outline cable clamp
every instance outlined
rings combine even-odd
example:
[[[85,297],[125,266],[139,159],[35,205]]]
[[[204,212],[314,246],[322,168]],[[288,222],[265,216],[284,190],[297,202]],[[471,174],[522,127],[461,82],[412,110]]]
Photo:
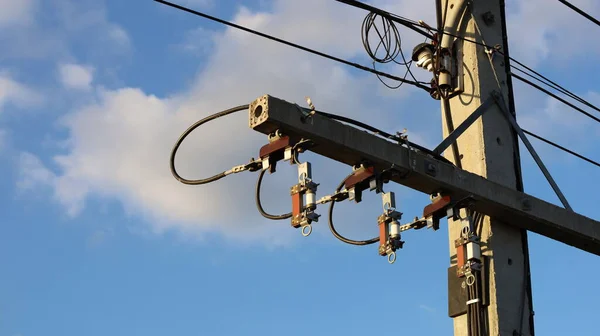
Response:
[[[235,166],[229,170],[225,171],[225,175],[227,176],[227,175],[239,173],[244,171],[248,171],[252,172],[260,170],[262,167],[262,161],[260,160],[256,160],[252,158],[249,163],[241,165]]]
[[[349,197],[349,193],[347,190],[343,190],[332,195],[328,195],[321,198],[316,202],[318,205],[333,202],[339,202],[344,200],[348,198]]]

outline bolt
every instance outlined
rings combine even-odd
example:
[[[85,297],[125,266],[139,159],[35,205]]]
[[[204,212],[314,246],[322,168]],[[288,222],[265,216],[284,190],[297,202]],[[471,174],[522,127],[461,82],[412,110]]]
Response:
[[[495,23],[495,18],[492,12],[489,11],[482,14],[482,18],[485,24],[489,26],[490,26]]]
[[[530,211],[532,207],[531,204],[531,202],[527,199],[523,199],[521,202],[521,207],[523,211]]]

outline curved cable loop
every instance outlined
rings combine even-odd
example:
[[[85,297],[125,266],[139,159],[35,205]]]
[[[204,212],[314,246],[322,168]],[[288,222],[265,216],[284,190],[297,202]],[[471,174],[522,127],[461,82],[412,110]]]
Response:
[[[292,217],[292,212],[287,213],[279,215],[273,215],[266,212],[263,207],[260,196],[260,191],[262,183],[266,170],[261,170],[258,177],[255,189],[255,202],[258,210],[261,215],[266,218],[272,220],[283,220],[288,219]],[[294,164],[299,164],[298,153],[299,148],[303,145],[312,141],[308,139],[302,139],[292,147],[292,157],[291,159]]]
[[[374,238],[366,240],[353,240],[345,237],[338,233],[334,226],[333,221],[333,213],[334,205],[337,201],[333,200],[330,205],[329,209],[328,218],[328,225],[330,230],[335,237],[339,240],[345,243],[353,245],[360,246],[368,245],[376,243],[379,241],[379,237]],[[353,174],[350,174],[344,179],[336,189],[335,193],[338,193],[342,188],[345,182]]]
[[[234,167],[234,169],[222,172],[208,178],[191,180],[181,177],[177,172],[175,166],[175,156],[183,140],[197,128],[206,123],[216,119],[230,114],[248,109],[250,105],[246,104],[235,107],[213,114],[198,121],[192,125],[185,131],[184,131],[176,142],[171,152],[170,159],[170,167],[172,175],[180,182],[187,185],[200,185],[210,183],[218,180],[232,173],[236,173],[240,171],[248,169],[248,165]]]
[[[266,212],[262,206],[260,198],[260,190],[262,182],[263,177],[267,170],[261,170],[258,177],[255,190],[255,199],[257,208],[260,214],[264,217],[271,220],[283,220],[288,219],[292,217],[292,212],[280,215],[273,215]]]

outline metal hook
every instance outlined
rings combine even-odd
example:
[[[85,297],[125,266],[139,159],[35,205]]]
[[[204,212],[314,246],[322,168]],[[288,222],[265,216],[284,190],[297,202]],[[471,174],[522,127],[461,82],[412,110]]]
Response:
[[[394,252],[392,252],[388,254],[388,261],[391,265],[392,264],[396,261],[396,253]]]
[[[309,236],[312,232],[312,227],[309,223],[308,225],[303,226],[301,230],[303,236],[305,237]]]

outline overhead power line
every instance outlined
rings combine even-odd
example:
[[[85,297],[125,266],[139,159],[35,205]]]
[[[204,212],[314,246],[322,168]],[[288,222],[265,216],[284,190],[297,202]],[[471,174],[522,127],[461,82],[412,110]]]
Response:
[[[412,81],[379,71],[348,61],[287,41],[223,20],[167,1],[159,0],[155,1],[180,10],[212,20],[274,41],[332,60],[355,67],[361,70],[370,72],[379,76],[410,84],[429,91],[429,88],[417,82]],[[594,109],[600,112],[600,109],[534,70],[515,59],[510,57],[511,60],[527,69],[535,75],[529,74],[521,69],[511,66],[514,69],[521,72],[566,95],[573,99]],[[522,77],[511,72],[511,76],[541,91],[594,120],[600,123],[600,118],[596,117],[545,89]],[[361,4],[357,7],[382,13],[387,18],[393,17],[395,22],[400,22],[406,25],[416,24],[412,21],[378,9],[374,7],[356,1],[346,0],[335,0],[340,2],[354,5]],[[533,133],[524,130],[524,132],[542,141],[599,167],[599,163],[542,137]],[[462,38],[463,40],[487,47],[487,45],[467,39]],[[427,150],[415,144],[410,144],[422,151],[427,151]],[[386,137],[395,140],[395,137],[389,134],[382,134]],[[225,177],[220,174],[217,179]],[[385,133],[378,130],[378,134]]]
[[[511,66],[512,69],[518,71],[531,78],[566,95],[575,100],[599,112],[600,112],[600,108],[599,108],[580,97],[567,90],[563,87],[549,80],[543,76],[536,76],[524,70],[514,66]]]
[[[402,17],[397,15],[378,8],[359,1],[351,0],[334,0],[336,1],[353,7],[362,9],[381,16],[391,21],[401,24],[410,29],[422,35],[431,39],[434,37],[431,34],[424,30],[423,29],[419,22]]]
[[[285,45],[296,48],[315,55],[354,67],[355,68],[375,74],[379,76],[415,86],[429,92],[430,88],[418,82],[405,79],[404,78],[386,73],[352,62],[312,49],[260,32],[207,14],[164,0],[153,0],[156,2],[184,11],[222,24],[259,36]]]
[[[560,0],[558,1],[570,8],[576,12],[589,20],[599,26],[600,26],[600,21],[581,9],[577,7],[569,2],[565,0]]]
[[[511,76],[537,89],[543,92],[577,111],[598,122],[600,122],[600,118],[597,117],[582,109],[560,97],[547,90],[532,82],[518,75],[511,72]]]
[[[405,26],[431,39],[434,37],[431,34],[422,30],[423,25],[416,21],[406,18],[397,15],[361,2],[353,0],[335,0],[335,1],[374,13]],[[599,112],[600,108],[594,105],[538,72],[514,58],[509,56],[510,60],[531,72],[532,74],[527,73],[511,64],[511,68],[520,71],[542,83]],[[440,34],[446,34],[455,38],[487,48],[489,50],[496,50],[496,48],[481,42],[461,36],[447,32],[440,28],[432,27],[428,25],[425,29],[436,32]],[[502,50],[497,50],[501,55],[506,56]]]
[[[597,162],[573,151],[560,145],[549,140],[529,131],[522,129],[524,133],[529,135],[537,139],[557,148],[578,158],[588,162],[596,166],[600,167],[600,163]]]

